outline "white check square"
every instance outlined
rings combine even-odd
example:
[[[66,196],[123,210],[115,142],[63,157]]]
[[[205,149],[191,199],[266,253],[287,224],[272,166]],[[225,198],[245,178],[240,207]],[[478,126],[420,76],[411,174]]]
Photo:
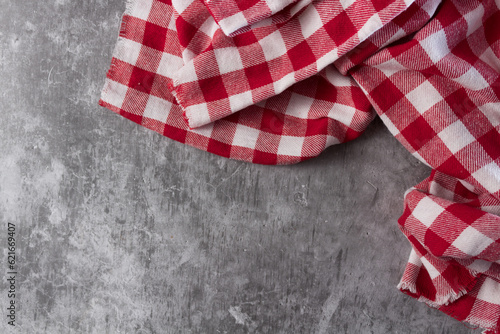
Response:
[[[307,119],[309,112],[314,101],[314,99],[298,94],[292,93],[291,97],[288,103],[286,110],[286,114],[292,116],[303,119]]]
[[[356,84],[352,77],[346,75],[342,75],[336,68],[332,67],[327,67],[325,70],[326,78],[331,84],[337,87],[351,87]]]
[[[230,105],[230,106],[232,110],[240,110],[244,108],[253,104],[253,100],[252,93],[251,91],[247,91],[236,95],[232,95],[228,97]]]
[[[203,124],[206,124],[211,122],[210,115],[206,103],[200,103],[202,104],[193,105],[189,107],[190,108],[185,110],[186,116],[186,117],[189,121],[189,127],[194,128],[195,128]]]
[[[302,156],[301,151],[302,153],[302,148],[304,141],[304,137],[285,136],[281,136],[281,137],[277,153],[280,155],[297,156]]]
[[[381,114],[380,117],[382,121],[383,121],[385,125],[391,133],[394,136],[398,135],[400,132],[398,128],[393,123],[389,117],[385,114]]]
[[[483,301],[488,302],[494,305],[498,305],[500,300],[500,286],[497,281],[494,280],[488,277],[487,277],[481,286],[480,290],[479,290],[477,298]]]
[[[478,170],[471,175],[490,193],[494,193],[500,191],[500,168],[495,162],[491,162]]]
[[[340,0],[340,2],[343,8],[346,9],[352,5],[355,1],[356,0]]]
[[[298,17],[300,24],[302,33],[305,39],[309,37],[315,32],[323,26],[320,15],[319,14],[314,6],[308,6],[306,10]]]
[[[152,95],[149,95],[148,101],[144,111],[144,117],[154,119],[163,123],[166,123],[167,118],[173,105],[172,103],[166,100],[156,97]]]
[[[490,102],[492,103],[488,103],[481,105],[483,106],[478,107],[481,112],[486,116],[491,123],[493,127],[496,127],[500,125],[500,102]]]
[[[439,137],[453,154],[459,151],[465,147],[469,144],[475,141],[475,139],[463,124],[461,121],[457,121],[450,125],[441,131],[438,135]]]
[[[352,121],[357,109],[353,107],[341,104],[336,103],[329,112],[328,116],[333,119],[338,121],[350,127],[352,126]]]
[[[219,25],[226,35],[230,35],[231,34],[237,30],[247,25],[248,25],[248,23],[242,11],[237,13],[229,17],[227,17],[219,21]]]
[[[235,133],[233,138],[232,145],[234,146],[247,147],[245,148],[255,149],[257,140],[259,136],[260,132],[259,130],[239,124],[237,124]]]
[[[197,81],[198,79],[195,66],[193,61],[189,61],[173,75],[172,74],[172,79],[178,84],[183,84],[185,83]]]
[[[460,250],[466,254],[472,256],[476,256],[489,246],[489,245],[495,241],[491,239],[478,231],[472,226],[468,226],[459,236],[452,244],[452,245]]]
[[[220,74],[223,74],[243,69],[243,66],[239,51],[236,47],[228,47],[226,48],[215,49],[214,52],[217,62],[219,69]]]
[[[485,50],[480,56],[479,58],[483,61],[489,65],[493,68],[500,68],[500,59],[496,56],[491,47],[489,47],[485,49]]]
[[[432,61],[436,63],[442,59],[447,55],[450,54],[450,51],[447,44],[447,38],[444,30],[442,29],[437,32],[429,36],[420,42],[420,44],[427,54]]]
[[[287,53],[287,49],[281,34],[278,30],[259,40],[259,44],[261,45],[266,61],[270,61],[271,60],[279,57]]]
[[[407,68],[402,65],[396,60],[393,58],[379,65],[375,66],[375,67],[381,71],[388,77],[392,76],[395,72],[396,73],[407,70]]]
[[[210,123],[203,126],[192,129],[190,130],[193,132],[199,134],[208,138],[211,138],[214,126],[214,124],[212,123]]]
[[[284,76],[280,79],[276,81],[273,82],[273,87],[276,94],[278,94],[282,92],[289,87],[294,83],[295,83],[294,74],[295,73],[291,72]]]
[[[212,16],[209,16],[200,27],[199,29],[203,32],[208,36],[212,38],[217,30],[221,29],[220,28]]]
[[[383,26],[383,24],[380,17],[376,12],[374,15],[370,17],[364,25],[358,32],[358,37],[360,41],[363,41]]]
[[[415,208],[412,213],[413,216],[426,226],[429,227],[444,210],[441,206],[428,197],[424,197],[423,199],[419,201],[419,202]]]
[[[428,272],[428,273],[432,280],[433,279],[439,276],[440,276],[440,272],[424,257],[422,257],[421,260],[423,265]]]
[[[458,78],[457,78],[453,80],[457,82],[461,85],[472,90],[480,90],[489,87],[489,84],[479,72],[473,67],[471,67],[468,71]]]
[[[467,23],[467,36],[471,35],[474,32],[479,28],[481,27],[482,22],[482,18],[484,14],[484,7],[482,6],[477,6],[477,8],[465,14],[464,17]]]
[[[129,13],[133,13],[133,16],[142,20],[147,21],[148,18],[151,11],[151,9],[153,1],[151,0],[139,0],[131,2],[130,2],[132,6],[126,11]]]
[[[490,269],[492,262],[486,261],[487,260],[476,259],[474,262],[467,266],[468,269],[474,270],[474,271],[483,273]]]
[[[132,65],[136,65],[142,46],[142,44],[136,42],[128,39],[123,39],[122,41],[124,50],[128,50],[125,52],[117,52],[115,56],[118,59],[122,61]]]
[[[159,74],[170,78],[172,75],[184,65],[183,59],[180,57],[167,53],[163,53],[163,54],[158,67],[157,72]]]
[[[186,0],[182,1],[173,1],[172,4],[177,13],[182,14],[195,0]]]
[[[425,81],[410,92],[405,96],[412,104],[417,110],[421,115],[428,110],[437,103],[444,99],[440,94],[429,81]]]
[[[111,105],[121,109],[123,102],[129,88],[129,87],[121,84],[121,83],[108,79],[106,79],[106,83],[105,88],[101,97],[103,101]]]
[[[327,135],[325,147],[330,147],[328,146],[339,144],[340,142],[340,140],[336,137],[328,135]]]

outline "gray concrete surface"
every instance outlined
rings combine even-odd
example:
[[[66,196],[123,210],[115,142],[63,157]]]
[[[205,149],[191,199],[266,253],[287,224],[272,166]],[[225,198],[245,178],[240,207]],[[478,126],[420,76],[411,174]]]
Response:
[[[397,291],[396,287],[409,253],[409,245],[395,224],[402,211],[403,191],[427,176],[429,170],[409,155],[377,120],[360,140],[330,149],[317,158],[294,166],[272,167],[232,161],[187,147],[140,127],[96,105],[111,57],[125,0],[92,0],[14,1],[0,0],[0,108],[2,114],[0,125],[0,248],[3,252],[0,289],[0,333],[313,333],[479,333]],[[8,325],[7,223],[16,225],[16,327]]]

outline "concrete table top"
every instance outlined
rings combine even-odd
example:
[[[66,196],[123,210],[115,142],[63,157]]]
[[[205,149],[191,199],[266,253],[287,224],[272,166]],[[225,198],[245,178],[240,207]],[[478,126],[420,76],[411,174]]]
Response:
[[[182,145],[141,127],[97,105],[125,6],[122,0],[3,1],[0,16],[0,104],[2,115],[0,125],[0,206],[2,265],[0,333],[317,333],[480,333],[396,290],[411,248],[395,222],[403,211],[403,192],[429,175],[429,168],[418,162],[389,133],[378,119],[359,140],[330,148],[317,158],[292,166],[264,166],[229,160]],[[16,251],[15,306],[15,327],[8,324],[8,310],[7,223],[15,224]]]

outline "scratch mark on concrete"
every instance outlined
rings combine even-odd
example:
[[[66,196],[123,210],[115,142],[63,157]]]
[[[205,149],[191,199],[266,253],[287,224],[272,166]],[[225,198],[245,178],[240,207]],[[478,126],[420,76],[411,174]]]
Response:
[[[229,309],[229,313],[232,315],[235,320],[237,324],[246,325],[250,324],[252,321],[250,317],[245,313],[241,311],[241,307],[237,306],[231,306]]]
[[[54,64],[50,70],[48,74],[47,81],[47,86],[50,86],[51,84],[51,79],[50,81],[51,74],[55,66]]]
[[[369,181],[365,181],[372,186],[375,190],[379,190],[378,189],[374,184]]]
[[[213,190],[218,190],[219,187],[224,183],[230,179],[239,172],[239,170],[244,166],[242,165],[241,165],[236,168],[236,169],[232,174],[227,177],[223,179],[218,183],[216,185],[210,184],[212,183],[207,183],[207,185],[208,185],[215,189]]]
[[[338,307],[342,298],[342,295],[337,293],[336,291],[332,291],[322,307],[322,309],[319,323],[318,324],[316,334],[324,334],[328,333],[328,329],[330,321]]]
[[[293,201],[298,204],[302,206],[302,207],[306,207],[308,206],[308,202],[306,197],[304,193],[302,192],[295,192],[293,196]]]

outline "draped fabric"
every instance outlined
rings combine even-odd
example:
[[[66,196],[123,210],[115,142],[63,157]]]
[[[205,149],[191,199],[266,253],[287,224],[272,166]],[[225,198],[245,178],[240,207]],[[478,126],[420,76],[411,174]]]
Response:
[[[430,177],[406,192],[403,212],[398,225],[413,247],[399,288],[404,292],[458,319],[480,327],[491,333],[500,333],[500,2],[496,0],[282,0],[278,1],[256,0],[130,0],[127,5],[118,41],[100,101],[101,105],[135,122],[175,140],[224,157],[263,164],[289,164],[315,157],[327,147],[357,138],[377,115],[410,153],[433,169]]]

